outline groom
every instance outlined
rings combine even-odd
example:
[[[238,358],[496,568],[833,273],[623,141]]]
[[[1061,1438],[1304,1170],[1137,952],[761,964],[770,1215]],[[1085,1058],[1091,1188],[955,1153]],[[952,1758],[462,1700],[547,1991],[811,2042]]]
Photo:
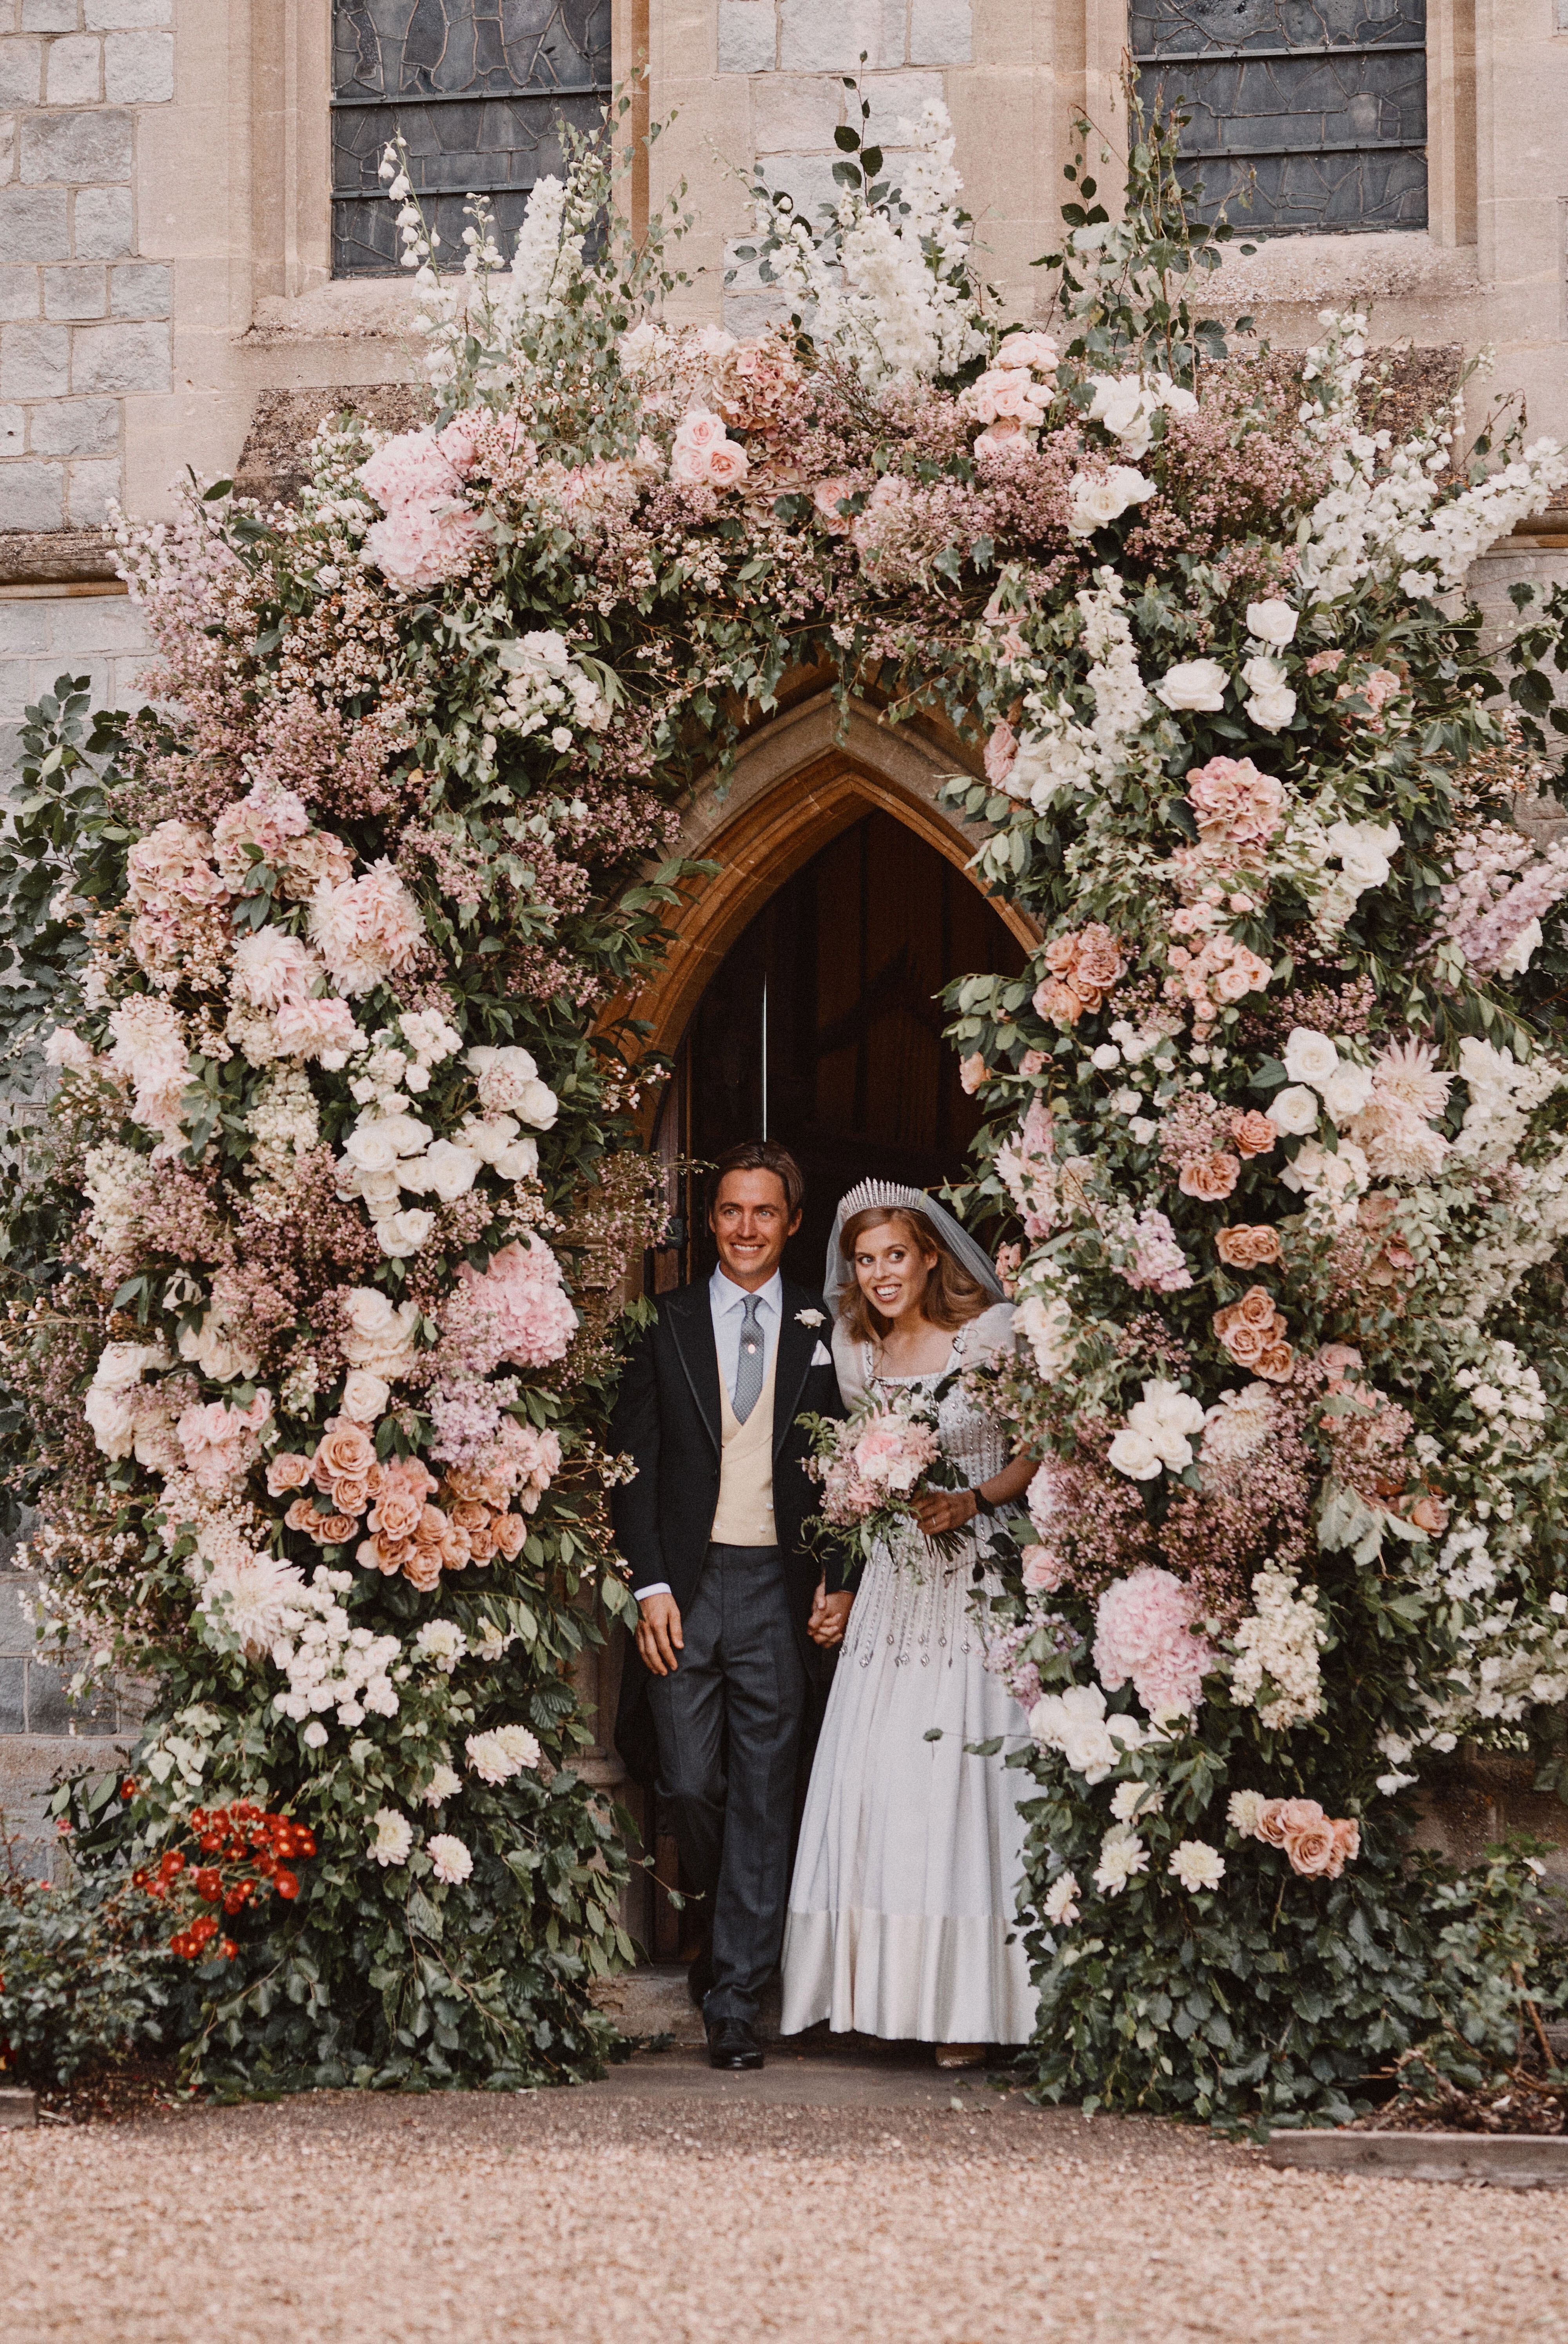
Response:
[[[799,1228],[805,1183],[794,1157],[775,1141],[737,1145],[721,1157],[708,1184],[708,1217],[720,1258],[710,1280],[661,1297],[657,1318],[630,1354],[612,1422],[610,1447],[633,1456],[637,1476],[612,1492],[614,1532],[630,1568],[640,1616],[621,1697],[620,1738],[642,1697],[654,1714],[660,1792],[668,1803],[687,1874],[705,1897],[711,1937],[692,1975],[714,2066],[741,2069],[763,2065],[754,2025],[760,1992],[779,1959],[785,1911],[795,1785],[813,1632],[845,1602],[829,1565],[831,1591],[801,1543],[802,1524],[818,1501],[804,1466],[809,1444],[796,1420],[804,1412],[842,1415],[821,1295],[783,1280],[778,1269],[787,1238]]]

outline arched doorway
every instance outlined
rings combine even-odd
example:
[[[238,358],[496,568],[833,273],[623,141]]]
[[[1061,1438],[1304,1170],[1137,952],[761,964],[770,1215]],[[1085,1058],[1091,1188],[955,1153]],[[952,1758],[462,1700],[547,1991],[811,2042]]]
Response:
[[[938,996],[951,979],[979,968],[1018,973],[1025,948],[964,872],[906,823],[881,808],[862,812],[767,897],[725,955],[697,1002],[676,1052],[676,1072],[661,1109],[657,1143],[668,1160],[709,1161],[735,1141],[762,1134],[785,1141],[801,1160],[809,1187],[801,1229],[786,1256],[786,1273],[811,1285],[819,1284],[834,1206],[844,1188],[870,1175],[931,1187],[960,1177],[981,1113],[961,1088],[955,1052],[941,1037],[948,1016]],[[654,1290],[708,1272],[714,1258],[700,1208],[700,1174],[687,1173],[680,1185],[671,1243],[652,1264]]]

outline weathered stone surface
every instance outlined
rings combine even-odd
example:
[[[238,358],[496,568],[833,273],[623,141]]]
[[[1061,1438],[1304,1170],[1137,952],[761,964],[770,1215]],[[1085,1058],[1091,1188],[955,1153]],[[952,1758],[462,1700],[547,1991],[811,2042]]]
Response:
[[[76,0],[23,0],[22,25],[24,30],[45,33],[73,33],[77,27]]]
[[[970,0],[910,0],[909,59],[911,64],[947,65],[970,62],[972,55],[972,18]]]
[[[1343,2130],[1276,2134],[1268,2144],[1267,2157],[1273,2166],[1319,2173],[1348,2173],[1423,2181],[1452,2181],[1516,2189],[1568,2187],[1568,2137],[1416,2132],[1378,2133]]]
[[[0,396],[25,399],[50,398],[63,394],[69,386],[70,329],[63,325],[15,324],[5,327],[0,334]]]
[[[89,35],[68,37],[50,43],[47,53],[45,91],[47,103],[53,106],[96,105],[104,95],[102,85],[102,44],[95,36]]]
[[[45,531],[62,526],[64,476],[60,467],[25,459],[6,465],[0,472],[0,528]]]
[[[0,456],[21,453],[25,430],[26,409],[18,405],[7,405],[0,408]]]
[[[0,267],[0,321],[11,322],[36,318],[40,310],[40,283],[37,267],[22,266],[18,267]]]
[[[39,39],[22,36],[0,40],[0,105],[35,106],[40,102],[44,45]]]
[[[36,2123],[36,2106],[35,2095],[22,2086],[0,2086],[0,2128],[15,2128],[32,2127]]]
[[[905,63],[905,0],[780,0],[779,10],[779,63],[783,70],[808,73],[858,71],[862,51],[871,70]]]
[[[121,410],[116,400],[100,398],[55,400],[37,409],[33,414],[31,444],[33,452],[47,456],[105,455],[117,448]]]
[[[75,530],[101,527],[108,521],[110,504],[119,500],[122,483],[118,457],[111,460],[79,462],[72,466],[67,488],[66,514],[68,525]]]
[[[75,266],[56,266],[45,270],[45,314],[52,319],[78,320],[103,318],[107,303],[106,272],[102,265]]]
[[[75,204],[75,251],[80,259],[116,259],[135,250],[133,203],[129,187],[83,188],[76,195]]]
[[[84,21],[89,28],[118,29],[170,25],[173,15],[173,0],[85,0]]]
[[[167,391],[169,385],[169,329],[166,324],[122,323],[75,328],[71,365],[72,389],[78,392]]]
[[[308,390],[270,389],[260,392],[235,475],[236,491],[266,502],[294,498],[306,480],[305,450],[323,418],[347,409],[384,430],[406,430],[429,415],[429,399],[422,386],[409,383],[328,387]]]
[[[777,26],[773,0],[719,0],[718,17],[718,59],[719,72],[749,74],[771,70],[776,63]]]
[[[110,311],[116,318],[166,318],[170,315],[172,274],[168,266],[142,262],[116,268],[110,274]]]
[[[133,124],[129,113],[104,110],[70,114],[43,115],[23,121],[20,140],[22,181],[32,184],[53,181],[111,183],[128,180],[132,169]]]
[[[113,549],[102,530],[52,535],[0,533],[0,584],[66,583],[114,581]],[[5,614],[19,615],[28,605],[0,604],[0,630],[7,623]],[[44,611],[35,606],[33,614],[42,625]],[[63,415],[73,411],[63,405],[51,412]]]
[[[666,2036],[678,2047],[702,2046],[706,2039],[702,2016],[689,1997],[687,1968],[678,1965],[647,1965],[594,1985],[591,1998],[624,2036],[646,2038]],[[777,1979],[765,1990],[758,2017],[758,2033],[764,2041],[779,2040],[781,2003]]]
[[[110,34],[104,41],[105,97],[116,104],[163,102],[174,96],[174,35],[170,32],[135,30]]]
[[[0,187],[0,248],[11,262],[49,260],[66,258],[70,249],[67,214],[68,198],[65,189],[35,189]]]

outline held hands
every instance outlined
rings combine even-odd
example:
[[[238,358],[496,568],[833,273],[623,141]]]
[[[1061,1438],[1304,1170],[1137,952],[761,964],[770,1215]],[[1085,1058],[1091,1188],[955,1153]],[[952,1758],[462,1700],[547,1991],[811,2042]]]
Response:
[[[854,1598],[851,1593],[841,1592],[829,1595],[826,1592],[825,1582],[819,1582],[816,1590],[808,1623],[808,1633],[822,1649],[830,1649],[842,1642]]]
[[[912,1511],[922,1533],[929,1539],[961,1529],[976,1518],[979,1509],[973,1490],[929,1491],[917,1497],[912,1502]]]
[[[641,1598],[635,1640],[640,1658],[650,1672],[660,1678],[677,1671],[677,1653],[685,1647],[679,1609],[673,1596],[666,1591]]]

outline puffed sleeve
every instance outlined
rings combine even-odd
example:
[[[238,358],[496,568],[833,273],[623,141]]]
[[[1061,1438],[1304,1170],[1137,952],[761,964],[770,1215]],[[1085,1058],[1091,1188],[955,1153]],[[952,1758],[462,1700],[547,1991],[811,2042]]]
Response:
[[[970,1363],[977,1365],[1008,1364],[1016,1349],[1013,1303],[1003,1301],[990,1307],[974,1321],[968,1349]]]
[[[863,1368],[863,1347],[849,1339],[841,1318],[834,1322],[831,1349],[842,1401],[847,1410],[852,1409],[863,1397],[866,1388]]]

